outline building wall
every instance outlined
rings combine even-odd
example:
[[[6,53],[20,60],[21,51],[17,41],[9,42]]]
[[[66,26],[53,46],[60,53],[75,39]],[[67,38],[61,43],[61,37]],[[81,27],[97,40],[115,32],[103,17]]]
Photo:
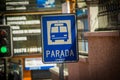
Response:
[[[120,32],[118,31],[109,31],[105,32],[89,32],[85,33],[85,35],[88,39],[88,60],[86,63],[87,57],[86,59],[84,58],[80,58],[79,62],[75,63],[69,63],[68,66],[68,74],[69,72],[68,80],[120,80],[120,59],[119,61],[120,55]]]
[[[98,6],[97,5],[93,5],[89,7],[89,20],[90,18],[89,22],[90,20],[89,24],[90,28],[90,32],[94,32],[97,27],[98,29]]]
[[[89,64],[89,70],[90,80],[120,80],[120,59],[119,61],[120,55],[120,35],[119,35],[120,33],[116,31],[117,32],[91,32],[87,33],[88,40],[89,46],[89,54],[88,58]]]
[[[89,76],[88,65],[88,61],[87,57],[81,56],[80,55],[80,60],[76,63],[69,63],[67,64],[68,68],[68,72],[69,76],[68,74],[68,80],[89,80]]]

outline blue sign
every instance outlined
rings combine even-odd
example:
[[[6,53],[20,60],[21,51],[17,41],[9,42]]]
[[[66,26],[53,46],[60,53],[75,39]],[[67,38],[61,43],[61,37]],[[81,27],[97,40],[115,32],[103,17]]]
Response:
[[[45,64],[43,63],[41,58],[25,58],[25,70],[49,70],[51,68],[56,67],[56,64]]]
[[[40,8],[50,8],[55,7],[55,0],[37,0],[36,3],[37,1],[37,6]]]
[[[77,35],[76,20],[76,16],[73,14],[61,14],[59,15],[43,15],[41,18],[42,35],[42,39],[43,51],[43,62],[46,63],[59,63],[70,62],[74,62],[78,61],[77,43]]]

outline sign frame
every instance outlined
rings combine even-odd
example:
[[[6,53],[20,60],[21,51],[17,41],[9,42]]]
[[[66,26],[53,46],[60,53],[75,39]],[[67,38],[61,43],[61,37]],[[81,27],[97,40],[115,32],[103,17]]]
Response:
[[[79,59],[78,47],[77,42],[78,44],[77,37],[77,30],[76,19],[76,15],[74,14],[54,14],[50,15],[51,14],[47,15],[42,15],[41,18],[41,26],[42,42],[42,47],[43,59],[42,57],[43,63],[62,63],[73,62],[77,62]],[[61,33],[58,33],[61,35],[54,34],[56,32],[60,32],[60,31],[64,32],[63,35],[67,37],[61,38],[63,37]],[[55,36],[59,36],[60,38],[55,37]],[[52,29],[53,28],[55,28],[56,26],[56,29]],[[52,30],[53,30],[54,33],[52,33]],[[62,30],[63,25],[64,27],[63,29]],[[66,26],[68,27],[65,28],[65,25]],[[56,38],[51,38],[54,37]],[[66,30],[66,33],[65,31]],[[51,50],[48,50],[49,49]]]

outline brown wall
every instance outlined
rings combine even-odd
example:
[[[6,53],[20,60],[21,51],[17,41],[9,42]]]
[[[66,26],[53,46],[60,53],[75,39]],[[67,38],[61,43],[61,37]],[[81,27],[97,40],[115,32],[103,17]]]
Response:
[[[68,66],[68,74],[69,72],[68,80],[79,80],[80,79],[79,74],[80,74],[79,69],[79,63],[69,63]]]
[[[89,80],[89,76],[88,67],[88,62],[87,57],[80,57],[80,60],[76,63],[69,63],[67,64],[68,68],[68,72],[69,76],[68,74],[68,80]]]
[[[68,80],[120,80],[120,32],[89,32],[85,33],[85,35],[88,39],[88,60],[84,58],[80,58],[79,62],[75,63],[69,63],[68,66],[68,71],[69,73]]]
[[[118,32],[91,32],[90,34],[90,32],[85,35],[88,37],[89,53],[89,58],[88,56],[89,62],[89,71],[91,80],[120,80],[120,35],[119,35],[120,33]]]

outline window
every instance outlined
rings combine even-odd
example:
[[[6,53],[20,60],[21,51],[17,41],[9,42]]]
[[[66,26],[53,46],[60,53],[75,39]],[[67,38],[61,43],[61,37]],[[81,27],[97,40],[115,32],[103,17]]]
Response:
[[[120,7],[120,0],[99,0],[98,9],[99,9],[98,12],[98,21],[99,25],[98,23],[99,28],[95,30],[98,30],[96,31],[109,30],[117,30],[118,29],[119,31],[120,27],[119,29],[120,25],[120,11],[119,13]]]
[[[86,38],[85,40],[84,33],[85,32],[89,31],[88,23],[88,19],[87,15],[88,17],[87,13],[88,15],[88,10],[86,5],[84,1],[80,2],[81,1],[77,2],[77,7],[76,12],[77,18],[78,32],[78,49],[80,54],[83,55],[89,55],[87,54],[88,52],[88,42]],[[82,6],[81,7],[81,5],[82,5]]]

